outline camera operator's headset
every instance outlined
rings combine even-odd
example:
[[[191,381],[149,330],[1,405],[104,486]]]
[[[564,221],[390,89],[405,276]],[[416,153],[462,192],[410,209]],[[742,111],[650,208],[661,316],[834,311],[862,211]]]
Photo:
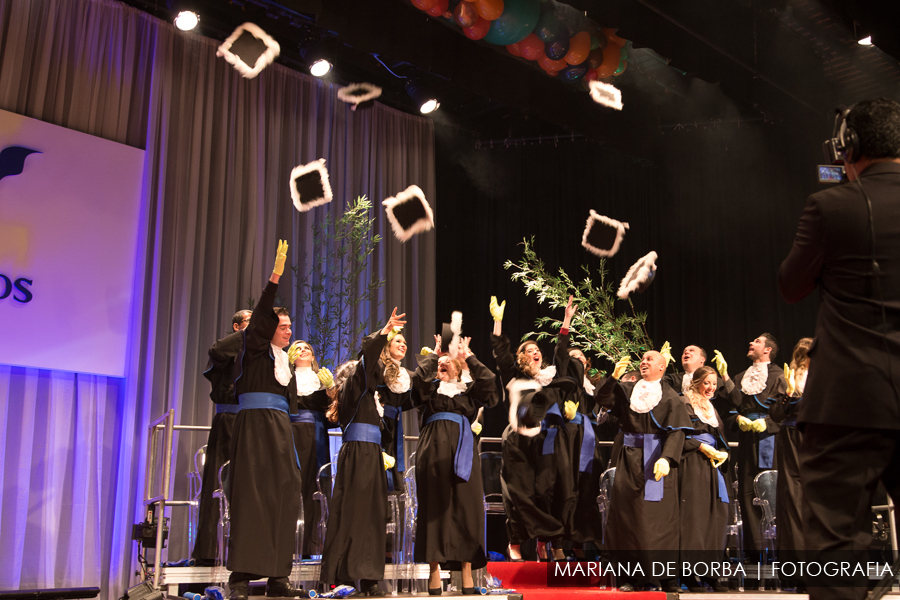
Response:
[[[850,109],[841,107],[836,110],[837,114],[831,142],[835,151],[843,160],[847,168],[853,171],[855,181],[867,204],[871,254],[870,259],[870,271],[866,274],[873,278],[882,317],[882,341],[883,349],[888,358],[888,374],[896,398],[899,404],[900,400],[893,375],[889,350],[887,342],[887,324],[885,304],[880,281],[882,273],[877,258],[875,233],[871,201],[867,194],[855,169],[855,163],[861,156],[859,137],[853,128],[848,125],[847,120]],[[900,567],[900,557],[898,557],[892,567],[873,590],[871,600],[878,600],[891,588],[893,577],[892,573],[896,573]]]

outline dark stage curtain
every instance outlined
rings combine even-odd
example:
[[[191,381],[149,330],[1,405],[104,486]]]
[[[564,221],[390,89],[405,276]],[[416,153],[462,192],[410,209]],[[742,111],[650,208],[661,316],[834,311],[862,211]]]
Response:
[[[534,294],[525,297],[523,284],[512,281],[502,262],[520,258],[522,238],[534,236],[536,251],[551,272],[563,267],[576,281],[583,279],[580,264],[596,267],[600,260],[580,246],[589,209],[631,224],[619,253],[606,262],[616,291],[630,264],[653,249],[659,254],[657,277],[647,292],[632,296],[636,310],[648,312],[647,329],[657,349],[668,339],[680,371],[680,351],[689,343],[723,351],[733,375],[745,369],[748,342],[767,330],[783,344],[775,364],[788,359],[794,342],[813,332],[815,300],[809,299],[795,306],[787,306],[777,294],[775,279],[778,266],[789,250],[806,195],[818,189],[814,171],[820,140],[786,128],[760,125],[673,133],[659,136],[653,162],[623,156],[607,145],[565,137],[545,139],[540,143],[483,145],[476,150],[474,138],[449,126],[436,126],[437,185],[441,193],[441,214],[437,223],[438,241],[437,321],[449,321],[451,310],[464,311],[464,334],[473,336],[473,349],[487,364],[493,365],[489,342],[492,323],[487,306],[491,295],[507,300],[504,330],[515,344],[523,333],[531,331],[538,315],[563,316],[537,304]],[[484,435],[500,435],[507,419],[500,406],[488,417]],[[631,311],[626,301],[618,301],[619,310]],[[541,349],[547,357],[553,347],[546,342]]]
[[[214,55],[218,42],[178,30],[137,10],[109,0],[0,0],[0,105],[2,109],[144,149],[146,156],[127,378],[120,379],[0,366],[0,485],[0,589],[101,586],[103,597],[117,598],[133,583],[136,564],[130,526],[144,519],[143,500],[148,423],[173,408],[178,424],[209,425],[214,411],[203,375],[208,347],[230,328],[230,316],[260,294],[272,267],[278,238],[290,241],[289,261],[304,271],[313,260],[310,228],[328,213],[339,216],[348,200],[366,193],[375,205],[376,233],[384,237],[360,283],[377,276],[387,279],[379,304],[361,308],[372,329],[382,326],[394,305],[407,312],[409,345],[428,340],[434,328],[434,234],[421,235],[403,245],[394,240],[379,202],[413,184],[419,185],[435,206],[433,131],[430,121],[378,105],[353,112],[335,97],[338,87],[274,64],[250,81]],[[326,158],[335,198],[331,204],[301,215],[294,210],[288,188],[290,168],[319,158]],[[206,433],[181,433],[172,478],[175,499],[185,499],[194,451],[206,441]],[[168,558],[175,561],[188,555],[186,508],[174,508]],[[293,314],[303,316],[288,270],[280,292]],[[308,337],[299,324],[294,337]]]

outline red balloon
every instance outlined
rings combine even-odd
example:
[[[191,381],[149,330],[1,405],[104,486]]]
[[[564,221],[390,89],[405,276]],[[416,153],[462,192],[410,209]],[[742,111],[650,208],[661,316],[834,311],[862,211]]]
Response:
[[[589,69],[583,78],[583,81],[587,82],[595,80],[597,80],[599,77],[596,71],[596,69]]]
[[[448,10],[449,6],[449,0],[438,0],[433,8],[425,12],[434,17],[439,17],[443,16],[444,12]]]
[[[517,44],[521,52],[521,56],[532,61],[537,60],[542,56],[544,56],[544,44],[536,34],[532,33]]]
[[[555,75],[559,71],[565,68],[568,64],[563,60],[552,60],[544,54],[538,60],[539,65],[546,71],[551,72]]]
[[[510,53],[515,56],[522,57],[522,52],[519,46],[519,42],[513,44],[507,45],[506,48]]]
[[[438,0],[412,0],[413,5],[417,8],[423,11],[428,11],[436,5]]]
[[[475,8],[479,16],[489,21],[495,20],[501,16],[504,10],[504,0],[475,0]]]
[[[465,29],[474,25],[478,21],[478,16],[473,5],[468,2],[460,2],[456,7],[453,14],[454,19],[459,26]]]
[[[491,21],[484,19],[479,16],[475,24],[470,27],[463,29],[463,33],[472,40],[479,40],[485,37],[490,29]],[[617,63],[616,68],[619,67]]]
[[[583,30],[570,39],[569,50],[563,59],[570,65],[579,65],[587,59],[591,49],[591,43],[590,34]]]

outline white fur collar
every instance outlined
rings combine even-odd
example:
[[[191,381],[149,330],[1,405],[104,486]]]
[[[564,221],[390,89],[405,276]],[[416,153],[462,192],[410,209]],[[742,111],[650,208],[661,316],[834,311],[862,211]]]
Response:
[[[690,387],[693,381],[693,373],[684,373],[682,381],[681,390],[683,394],[687,394]]]
[[[546,386],[552,381],[556,374],[556,365],[552,365],[540,370],[533,378],[534,380],[542,386]]]
[[[449,397],[453,397],[465,392],[467,385],[464,381],[441,381],[438,387],[437,392],[442,395]]]
[[[699,420],[713,427],[718,428],[718,422],[715,411],[709,400],[692,391],[686,392],[694,412]]]
[[[802,397],[807,379],[808,373],[808,369],[804,369],[797,374],[795,374],[795,382],[796,390]]]
[[[641,379],[635,385],[632,391],[630,399],[630,405],[631,409],[638,413],[647,413],[657,406],[661,400],[662,396],[662,390],[661,381],[659,380],[649,382]]]
[[[595,391],[595,387],[593,383],[589,379],[586,375],[583,379],[583,383],[584,391],[589,395],[593,396]]]
[[[765,389],[768,375],[768,371],[769,361],[752,364],[744,373],[741,380],[741,389],[744,394],[749,395],[755,395],[761,392]]]
[[[380,400],[380,394],[376,391],[373,396],[375,405],[379,418],[383,418],[384,414],[384,406]]]
[[[411,383],[408,371],[402,366],[398,360],[390,358],[398,367],[398,376],[396,380],[393,384],[388,384],[389,389],[393,392],[398,393],[403,393],[407,391],[411,388]]]
[[[274,369],[274,374],[276,379],[282,386],[286,386],[290,383],[291,377],[288,355],[280,348],[270,343],[271,349],[274,359],[275,364]]]
[[[303,396],[307,396],[321,389],[322,385],[316,373],[312,371],[312,367],[296,367],[295,374],[298,395]]]

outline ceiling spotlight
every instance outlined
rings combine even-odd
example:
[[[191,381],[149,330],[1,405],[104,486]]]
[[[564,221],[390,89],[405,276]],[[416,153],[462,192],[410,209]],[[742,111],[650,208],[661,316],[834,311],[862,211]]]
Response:
[[[319,59],[314,62],[310,65],[309,70],[312,75],[316,77],[321,77],[327,74],[332,68],[332,64],[328,61],[324,59]]]
[[[440,104],[435,98],[431,96],[429,92],[416,82],[409,81],[406,87],[407,94],[413,99],[422,114],[428,114],[439,108]]]
[[[858,44],[864,46],[871,46],[873,45],[872,38],[871,36],[867,36],[858,40]]]
[[[178,13],[175,19],[174,23],[180,30],[187,31],[194,29],[199,24],[199,15],[195,12],[186,10]]]

